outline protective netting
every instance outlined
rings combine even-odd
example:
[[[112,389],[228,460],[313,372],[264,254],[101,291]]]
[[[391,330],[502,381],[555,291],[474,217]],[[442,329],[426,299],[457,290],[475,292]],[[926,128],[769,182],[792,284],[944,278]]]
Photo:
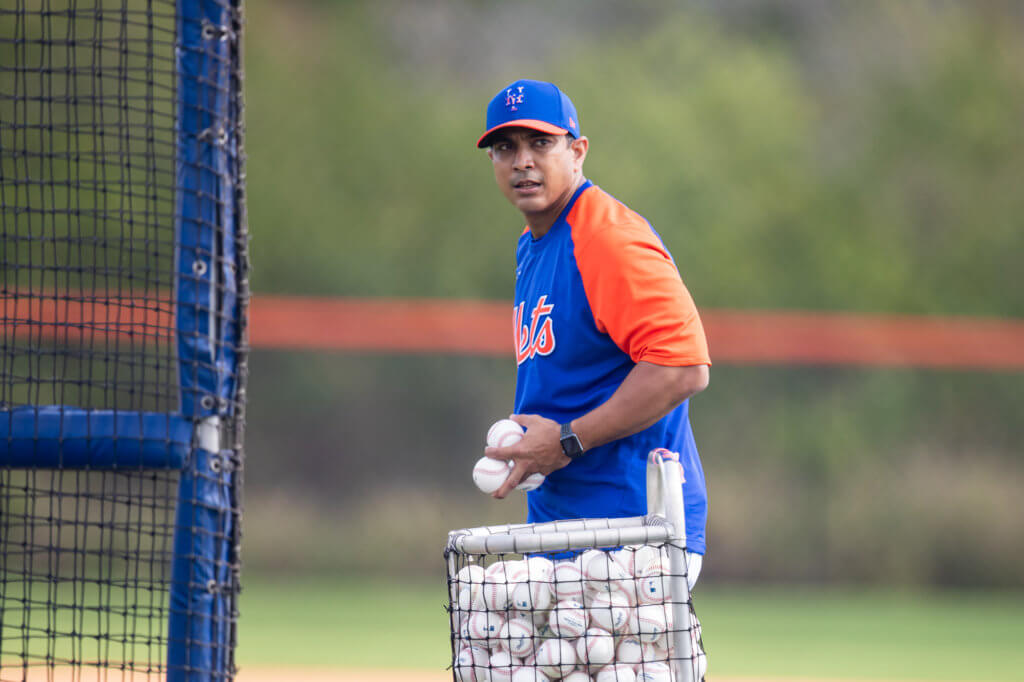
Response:
[[[232,679],[237,612],[246,364],[247,236],[245,224],[240,0],[15,0],[0,7],[0,445],[0,681],[35,679]]]
[[[4,319],[0,374],[0,406],[61,404],[92,408],[165,411],[177,408],[179,395],[173,337],[173,302],[175,235],[175,5],[173,1],[40,3],[21,0],[0,10],[0,299]]]
[[[174,502],[178,473],[169,471],[109,472],[12,470],[0,468],[0,544],[0,680],[44,679],[53,668],[75,671],[74,679],[95,679],[96,669],[132,672],[126,679],[155,679],[165,671],[168,617],[167,585],[170,580]]]

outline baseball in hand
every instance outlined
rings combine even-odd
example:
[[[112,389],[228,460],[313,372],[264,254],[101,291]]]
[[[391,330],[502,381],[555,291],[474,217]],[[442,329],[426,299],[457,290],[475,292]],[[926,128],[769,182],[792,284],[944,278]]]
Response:
[[[505,481],[514,466],[513,462],[484,457],[477,461],[473,471],[473,479],[479,489],[488,494],[495,492]],[[490,426],[486,438],[487,447],[507,447],[519,442],[525,433],[522,427],[510,419],[501,419]],[[534,473],[522,480],[516,488],[520,490],[527,491],[536,489],[545,481],[544,474]]]
[[[507,478],[511,470],[506,461],[485,457],[479,459],[474,466],[472,474],[473,481],[482,492],[490,494],[498,490]]]
[[[543,474],[536,472],[524,478],[517,487],[518,490],[528,491],[536,489],[544,482],[546,477]]]
[[[521,440],[525,433],[522,427],[517,423],[509,419],[501,419],[493,424],[489,428],[486,439],[487,446],[492,447],[505,447],[513,445]]]

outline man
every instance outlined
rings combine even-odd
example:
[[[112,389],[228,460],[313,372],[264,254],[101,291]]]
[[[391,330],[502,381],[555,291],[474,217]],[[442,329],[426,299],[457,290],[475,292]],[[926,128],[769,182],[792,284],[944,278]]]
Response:
[[[515,462],[509,478],[493,497],[503,498],[525,477],[536,471],[548,476],[543,485],[528,494],[528,521],[535,522],[569,518],[634,516],[646,514],[646,455],[653,448],[664,447],[680,454],[685,477],[684,492],[691,585],[696,579],[705,549],[706,493],[703,473],[688,418],[688,398],[708,386],[710,362],[702,323],[669,253],[646,220],[590,182],[582,175],[590,141],[580,133],[578,116],[570,99],[551,83],[519,79],[497,94],[488,106],[486,130],[476,145],[487,149],[499,189],[525,217],[526,227],[518,241],[515,295],[515,345],[518,368],[514,420],[526,428],[526,436],[514,446],[485,449],[486,456]]]

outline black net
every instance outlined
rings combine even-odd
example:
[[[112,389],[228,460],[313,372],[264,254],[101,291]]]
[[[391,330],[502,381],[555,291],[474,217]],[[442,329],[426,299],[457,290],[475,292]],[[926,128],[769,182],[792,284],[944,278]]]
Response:
[[[0,545],[0,681],[47,679],[54,669],[63,671],[66,679],[89,679],[84,670],[120,670],[134,674],[126,679],[155,679],[165,671],[168,615],[167,587],[170,576],[174,503],[178,475],[174,472],[113,472],[0,470]]]
[[[0,8],[0,295],[4,316],[0,377],[0,407],[55,404],[94,408],[166,411],[177,409],[179,400],[173,336],[173,291],[175,260],[175,2],[20,2]]]
[[[0,4],[0,421],[0,522],[0,681],[46,679],[193,679],[233,678],[246,365],[247,239],[244,214],[239,0],[182,3],[171,0],[13,0]],[[27,445],[29,456],[47,460],[39,469],[18,461],[17,416],[28,410],[42,427],[44,414],[58,415],[47,436]],[[192,155],[184,182],[181,134],[215,116],[218,125],[196,131],[187,146]],[[172,554],[178,537],[195,538],[185,556],[191,567],[187,575],[171,578],[182,562]],[[198,377],[204,374],[234,388],[226,396],[203,395]],[[211,330],[177,328],[182,309],[210,322]],[[188,594],[215,594],[216,607],[193,614]],[[200,338],[210,353],[186,358],[181,339]],[[213,293],[184,305],[180,290],[207,285]],[[188,5],[214,17],[179,17],[179,8]],[[179,60],[193,56],[198,67],[178,75]],[[183,233],[214,235],[183,248]],[[182,113],[182,92],[197,93]],[[70,431],[72,412],[87,418]],[[210,640],[191,640],[201,626]],[[196,430],[200,412],[208,432]],[[212,454],[195,457],[199,445]]]

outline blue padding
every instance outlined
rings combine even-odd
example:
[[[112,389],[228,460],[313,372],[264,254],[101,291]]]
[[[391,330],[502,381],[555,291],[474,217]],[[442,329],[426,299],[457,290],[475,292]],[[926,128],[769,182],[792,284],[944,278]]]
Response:
[[[230,593],[234,586],[229,555],[233,521],[230,492],[235,474],[210,465],[212,460],[222,462],[228,459],[196,448],[193,464],[181,476],[175,528],[174,549],[171,575],[168,656],[168,682],[206,682],[223,678],[229,666],[231,624],[232,620]]]
[[[230,81],[226,80],[225,72],[231,63],[229,42],[213,38],[203,38],[202,21],[219,28],[229,21],[221,0],[178,0],[178,73],[177,208],[176,240],[178,249],[178,264],[176,320],[181,388],[181,410],[183,414],[202,417],[220,414],[220,405],[217,397],[222,369],[217,363],[220,272],[218,266],[218,253],[224,247],[218,232],[223,228],[223,204],[234,199],[223,192],[224,154],[220,133],[232,127],[227,108]]]
[[[178,0],[178,58],[177,223],[178,263],[176,320],[181,394],[181,413],[196,418],[230,414],[233,404],[237,359],[232,348],[239,341],[235,243],[238,217],[229,154],[237,153],[236,112],[232,112],[232,71],[236,68],[231,41],[202,35],[203,22],[215,28],[233,25],[231,13],[238,0]],[[234,677],[230,668],[233,591],[230,558],[233,529],[232,503],[233,475],[210,463],[230,460],[197,448],[181,476],[175,529],[171,579],[167,682],[206,682]]]
[[[89,468],[93,469],[134,468],[182,469],[187,459],[192,437],[192,422],[180,416],[158,413],[93,410],[63,406],[29,406],[0,411],[0,465],[12,467],[55,468]]]

